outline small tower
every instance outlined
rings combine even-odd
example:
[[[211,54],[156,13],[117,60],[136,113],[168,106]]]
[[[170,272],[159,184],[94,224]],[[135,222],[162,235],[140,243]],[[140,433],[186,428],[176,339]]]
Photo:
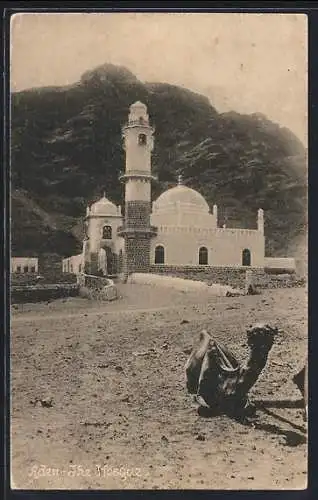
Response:
[[[264,211],[261,209],[259,209],[257,215],[257,227],[258,231],[264,234]]]
[[[178,186],[182,186],[183,184],[183,177],[180,173],[178,176],[177,183]]]
[[[218,208],[216,204],[214,204],[213,207],[213,213],[215,220],[215,226],[218,227]]]
[[[106,192],[100,199],[87,208],[84,222],[85,228],[85,236],[83,250],[85,265],[85,272],[93,275],[102,270],[106,273],[113,274],[117,273],[117,258],[116,249],[117,231],[122,223],[122,218],[119,207],[106,198]],[[107,266],[105,263],[105,252],[107,256]]]
[[[150,238],[156,234],[155,229],[150,227],[151,203],[151,182],[154,178],[151,173],[151,156],[154,144],[153,136],[154,130],[150,125],[146,106],[139,101],[131,105],[127,124],[124,126],[122,131],[124,142],[123,146],[126,153],[126,163],[125,174],[119,178],[125,183],[125,215],[124,224],[119,230],[118,234],[124,237],[125,241],[125,258],[124,269],[125,278],[132,272],[147,272],[150,264]]]

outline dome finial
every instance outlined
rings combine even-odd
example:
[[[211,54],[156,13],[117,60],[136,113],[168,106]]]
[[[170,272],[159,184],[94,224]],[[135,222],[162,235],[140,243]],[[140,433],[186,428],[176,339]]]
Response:
[[[183,184],[183,178],[182,174],[179,174],[178,177],[178,186],[184,185]]]

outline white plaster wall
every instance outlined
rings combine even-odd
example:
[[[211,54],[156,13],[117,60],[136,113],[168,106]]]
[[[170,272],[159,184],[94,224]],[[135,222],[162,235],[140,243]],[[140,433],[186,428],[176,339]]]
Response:
[[[165,249],[165,265],[199,265],[199,248],[204,245],[208,250],[208,264],[218,266],[242,266],[242,251],[247,247],[251,252],[251,266],[260,267],[264,267],[264,236],[259,232],[255,230],[226,229],[202,230],[193,226],[187,228],[164,226],[158,227],[158,235],[151,240],[151,263],[154,263],[155,257],[155,249],[156,245],[163,245]]]
[[[80,272],[80,264],[81,266],[81,270],[83,270],[83,254],[77,254],[79,255],[72,256],[68,258],[63,259],[62,262],[62,271],[71,273],[76,274]]]
[[[151,169],[151,153],[153,145],[152,129],[144,127],[132,127],[125,130],[125,139],[126,161],[126,173],[132,170],[141,170],[150,173]],[[143,134],[147,135],[147,145],[138,145],[138,138],[139,134]]]
[[[124,238],[122,237],[117,236],[114,241],[114,252],[118,255],[121,249],[124,253],[125,243]]]
[[[112,239],[104,241],[108,243],[114,245],[117,239],[117,231],[118,227],[122,225],[122,216],[106,216],[104,217],[93,217],[89,219],[88,224],[88,232],[89,240],[90,252],[98,252],[102,241],[102,230],[103,226],[108,225],[112,226]]]
[[[128,179],[126,183],[125,192],[125,199],[128,203],[128,201],[151,201],[151,183],[147,180],[134,178],[132,179]]]

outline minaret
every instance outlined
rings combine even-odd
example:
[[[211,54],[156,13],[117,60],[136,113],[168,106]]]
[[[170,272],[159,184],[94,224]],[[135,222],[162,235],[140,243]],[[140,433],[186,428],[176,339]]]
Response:
[[[130,272],[148,272],[150,264],[150,238],[156,234],[156,230],[150,226],[151,203],[151,182],[154,178],[151,173],[151,154],[153,150],[154,143],[153,136],[154,130],[150,125],[146,106],[139,101],[130,106],[130,113],[128,118],[128,122],[123,128],[124,148],[126,152],[126,163],[125,174],[120,177],[125,183],[125,213],[124,224],[119,230],[118,235],[125,237],[125,252],[124,273],[126,279]]]
[[[264,234],[264,211],[261,209],[259,209],[257,215],[257,227],[258,231]]]

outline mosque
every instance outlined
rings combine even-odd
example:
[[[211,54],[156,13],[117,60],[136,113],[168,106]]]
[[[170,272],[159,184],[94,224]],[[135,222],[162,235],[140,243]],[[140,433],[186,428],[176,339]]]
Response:
[[[199,192],[184,185],[180,176],[177,185],[164,192],[151,204],[151,183],[155,179],[151,171],[151,156],[154,145],[154,129],[150,124],[146,105],[138,101],[131,105],[127,123],[122,129],[123,143],[126,159],[125,172],[120,179],[125,184],[125,214],[104,195],[100,200],[87,207],[85,221],[85,233],[82,254],[63,259],[63,272],[111,275],[122,274],[127,277],[131,272],[147,272],[156,266],[179,267],[193,266],[226,267],[243,267],[264,268],[265,260],[264,216],[261,207],[255,215],[257,222],[257,229],[238,229],[219,227],[217,205],[213,206],[212,211],[204,198]]]

